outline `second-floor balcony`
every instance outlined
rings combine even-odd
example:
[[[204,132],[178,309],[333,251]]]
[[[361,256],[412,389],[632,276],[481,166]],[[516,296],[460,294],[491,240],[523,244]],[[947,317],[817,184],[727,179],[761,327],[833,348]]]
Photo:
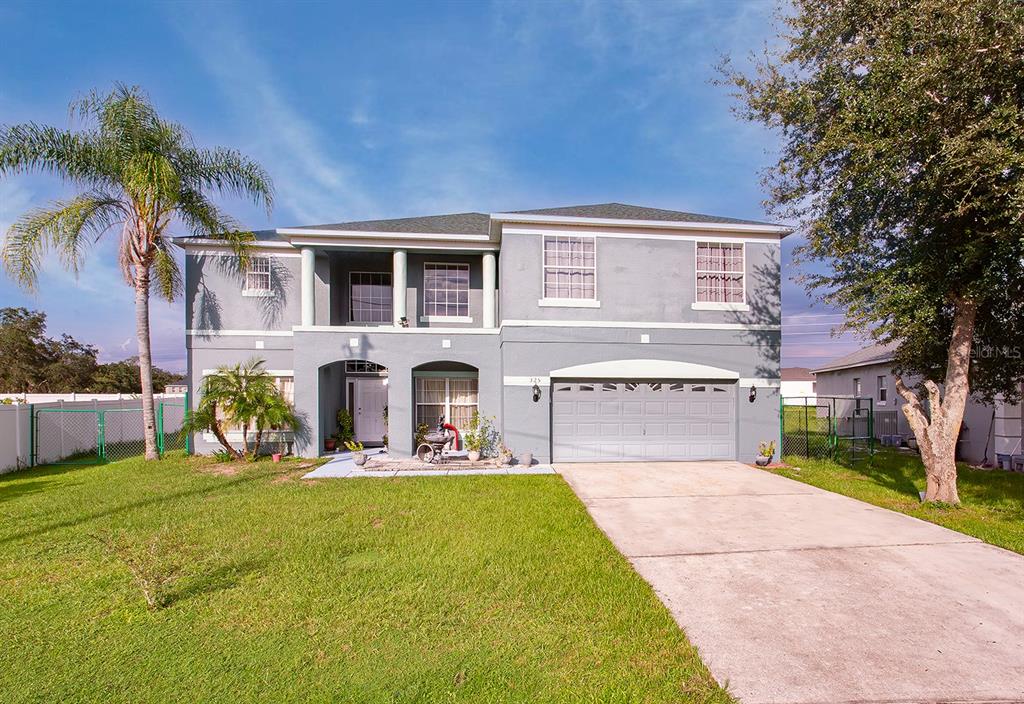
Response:
[[[402,249],[366,250],[302,247],[301,252],[300,283],[301,326],[305,328],[355,326],[360,327],[445,328],[495,328],[497,315],[497,273],[496,251],[431,252]]]

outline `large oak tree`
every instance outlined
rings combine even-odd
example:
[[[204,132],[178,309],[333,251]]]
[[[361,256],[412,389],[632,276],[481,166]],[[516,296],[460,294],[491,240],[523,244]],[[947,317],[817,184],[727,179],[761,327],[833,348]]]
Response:
[[[782,137],[778,162],[766,172],[772,215],[798,223],[807,241],[797,252],[798,262],[826,262],[827,273],[804,273],[804,281],[826,301],[847,310],[848,326],[896,346],[897,391],[906,402],[903,409],[920,446],[927,477],[926,500],[957,503],[955,449],[966,402],[972,392],[989,401],[999,394],[1016,401],[1024,369],[1024,3],[1007,0],[797,0],[778,18],[784,30],[779,45],[755,57],[755,69],[746,73],[724,64],[726,80],[738,89],[743,117],[774,127]]]

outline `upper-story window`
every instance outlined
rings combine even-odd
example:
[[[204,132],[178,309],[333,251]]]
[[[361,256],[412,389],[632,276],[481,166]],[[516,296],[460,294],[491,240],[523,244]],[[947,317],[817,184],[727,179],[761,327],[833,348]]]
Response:
[[[877,377],[877,399],[880,404],[884,404],[887,402],[888,390],[887,378],[884,374]]]
[[[424,263],[424,316],[446,318],[467,318],[469,314],[469,265],[462,263]]]
[[[543,294],[546,299],[596,300],[596,242],[594,236],[545,235],[543,239]]]
[[[271,263],[269,257],[263,257],[255,256],[250,258],[245,272],[243,292],[244,295],[269,295],[271,292]]]
[[[743,245],[738,243],[697,242],[696,271],[696,302],[701,303],[728,303],[743,304],[745,299],[744,280],[744,252]]]
[[[393,315],[392,282],[391,273],[385,272],[350,272],[350,318],[351,322],[374,323],[393,323]]]

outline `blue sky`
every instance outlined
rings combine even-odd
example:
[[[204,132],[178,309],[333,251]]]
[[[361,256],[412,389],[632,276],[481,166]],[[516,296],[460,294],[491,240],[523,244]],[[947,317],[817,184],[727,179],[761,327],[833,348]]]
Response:
[[[727,53],[741,60],[775,36],[770,2],[607,2],[299,3],[3,3],[0,22],[5,27],[0,78],[0,123],[32,120],[66,126],[68,100],[92,88],[107,89],[115,80],[144,86],[163,115],[186,125],[200,144],[236,147],[261,162],[273,177],[279,199],[271,217],[243,203],[225,202],[230,211],[252,228],[474,210],[491,211],[615,201],[747,218],[764,218],[759,171],[771,162],[775,140],[769,132],[733,117],[727,89],[710,84],[718,57]],[[112,244],[97,245],[79,278],[47,264],[37,296],[27,295],[0,273],[0,305],[22,305],[47,311],[51,335],[67,332],[100,348],[104,362],[135,354],[132,290],[121,281]],[[842,317],[812,302],[798,285],[784,282],[784,365],[812,364],[856,349],[856,339],[829,337],[829,328]],[[0,228],[26,210],[67,192],[52,177],[34,176],[0,180]],[[153,301],[154,358],[160,366],[184,368],[183,305]],[[784,277],[795,273],[789,263],[795,235],[784,246]]]

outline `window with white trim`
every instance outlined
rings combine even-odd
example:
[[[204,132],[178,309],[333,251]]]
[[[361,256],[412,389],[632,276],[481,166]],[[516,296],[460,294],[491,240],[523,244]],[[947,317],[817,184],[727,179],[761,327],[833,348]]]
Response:
[[[543,240],[543,297],[549,299],[565,299],[596,300],[596,238],[591,236],[555,235],[544,235]]]
[[[439,417],[444,416],[445,420],[461,430],[467,427],[474,411],[478,410],[478,379],[474,377],[416,377],[415,392],[416,424],[426,424],[431,430],[435,428]]]
[[[464,263],[424,263],[424,315],[432,317],[469,317],[469,265]]]
[[[390,272],[350,272],[350,322],[373,323],[389,323],[393,322],[392,276]]]
[[[271,290],[271,262],[269,257],[257,257],[249,257],[248,265],[245,272],[244,291],[251,293],[269,293]]]
[[[742,243],[696,242],[696,302],[744,303],[745,296],[744,287],[744,249]]]
[[[888,390],[887,385],[887,378],[884,374],[877,377],[877,400],[881,403],[887,403],[887,394]]]
[[[282,398],[286,401],[289,406],[294,406],[294,376],[273,376],[275,385]],[[241,425],[231,424],[225,423],[226,415],[223,406],[218,405],[216,412],[217,418],[222,424],[222,430],[226,433],[241,432],[242,428]],[[279,428],[275,426],[271,430],[290,430],[289,426],[283,426]],[[250,433],[254,433],[255,429],[251,427],[249,429]]]

